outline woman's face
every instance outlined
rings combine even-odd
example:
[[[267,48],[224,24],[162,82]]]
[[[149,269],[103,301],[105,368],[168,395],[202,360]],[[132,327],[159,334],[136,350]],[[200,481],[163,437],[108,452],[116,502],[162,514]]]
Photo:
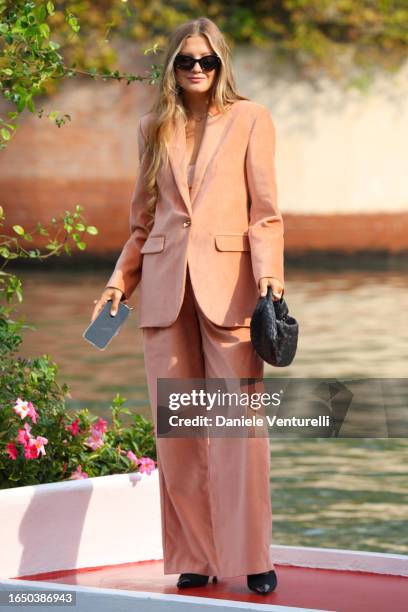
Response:
[[[175,76],[177,84],[187,93],[204,93],[210,90],[215,81],[217,73],[217,69],[210,71],[203,71],[198,63],[196,63],[190,71],[184,71],[178,68],[175,69]],[[205,36],[201,35],[197,35],[186,38],[178,54],[189,55],[197,59],[207,55],[213,55],[214,52]],[[196,76],[196,80],[192,79]]]

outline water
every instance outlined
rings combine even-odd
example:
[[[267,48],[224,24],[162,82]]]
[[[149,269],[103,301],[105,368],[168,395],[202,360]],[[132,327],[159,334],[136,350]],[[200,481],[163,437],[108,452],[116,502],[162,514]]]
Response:
[[[273,543],[278,544],[346,548],[408,554],[408,445],[405,439],[332,439],[293,440],[271,440],[272,460],[271,478],[273,513]],[[356,270],[343,272],[290,269],[284,294],[291,312],[298,320],[301,329],[296,360],[287,368],[277,369],[266,365],[265,376],[360,378],[405,377],[407,371],[408,313],[408,289],[405,271]],[[150,418],[142,345],[142,331],[137,328],[135,310],[124,327],[105,351],[99,351],[82,339],[82,333],[90,321],[94,299],[99,296],[112,270],[112,266],[105,269],[50,271],[19,271],[25,298],[17,313],[36,327],[36,331],[26,331],[20,355],[29,357],[46,353],[59,365],[60,382],[69,383],[71,396],[67,403],[70,410],[86,406],[94,413],[109,419],[109,403],[117,392],[126,397],[128,408]],[[137,307],[137,291],[130,302]]]

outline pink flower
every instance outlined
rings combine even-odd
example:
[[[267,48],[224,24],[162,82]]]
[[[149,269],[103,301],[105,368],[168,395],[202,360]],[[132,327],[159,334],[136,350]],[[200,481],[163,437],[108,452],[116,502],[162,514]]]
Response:
[[[16,446],[15,443],[11,442],[10,442],[6,444],[6,450],[8,454],[11,459],[16,460],[18,455],[18,451]]]
[[[72,472],[71,475],[70,479],[83,479],[88,478],[88,474],[87,473],[82,471],[82,467],[79,464],[76,470],[77,471]]]
[[[151,473],[155,468],[155,461],[150,458],[146,457],[142,457],[139,461],[139,472],[145,472],[150,475]]]
[[[29,443],[30,439],[34,438],[33,437],[31,433],[30,434],[31,426],[29,423],[25,423],[23,427],[23,428],[18,430],[17,441],[20,444],[24,445],[24,446]]]
[[[38,449],[35,444],[27,444],[24,448],[24,455],[26,459],[35,459],[38,457],[39,453]]]
[[[147,457],[138,458],[133,451],[129,450],[126,455],[131,462],[135,465],[139,465],[139,472],[145,472],[150,475],[151,471],[155,469],[155,462],[151,459]]]
[[[35,438],[31,437],[28,443],[24,447],[25,458],[30,459],[37,458],[40,454],[44,455],[46,454],[45,450],[44,445],[48,443],[48,439],[42,436],[38,436]]]
[[[69,425],[65,426],[65,429],[71,432],[72,435],[75,436],[79,434],[80,432],[80,428],[79,426],[80,420],[81,419],[77,418],[73,420]]]
[[[16,401],[16,403],[13,407],[13,409],[23,420],[28,413],[28,403],[27,401],[23,401],[19,396]]]
[[[37,420],[38,414],[35,409],[35,408],[31,402],[29,402],[29,409],[28,414],[34,423],[37,423]]]
[[[38,413],[37,413],[33,404],[29,401],[22,400],[19,396],[16,401],[16,403],[13,407],[13,409],[23,420],[28,414],[32,420],[35,424],[37,421]]]
[[[92,432],[98,432],[102,433],[106,432],[107,428],[107,421],[100,417],[96,423],[92,424],[91,428]]]
[[[139,460],[133,451],[129,450],[126,455],[130,461],[136,465],[140,464],[139,463]]]
[[[25,458],[30,459],[34,459],[38,457],[40,453],[45,456],[46,452],[44,446],[44,445],[48,443],[48,439],[42,436],[35,437],[30,433],[31,429],[31,425],[25,423],[23,428],[18,430],[17,439],[17,443],[24,445],[24,454]]]
[[[103,436],[107,428],[107,421],[100,417],[96,423],[91,426],[91,432],[85,443],[85,444],[89,446],[94,450],[104,445],[104,441]]]
[[[103,438],[103,434],[93,432],[87,439],[85,443],[85,444],[89,446],[94,450],[95,450],[100,447],[103,446],[104,442]]]
[[[42,454],[42,455],[46,455],[46,451],[45,450],[44,445],[48,443],[48,439],[42,436],[37,436],[35,439],[30,441],[30,445],[35,445],[38,450],[38,452]]]

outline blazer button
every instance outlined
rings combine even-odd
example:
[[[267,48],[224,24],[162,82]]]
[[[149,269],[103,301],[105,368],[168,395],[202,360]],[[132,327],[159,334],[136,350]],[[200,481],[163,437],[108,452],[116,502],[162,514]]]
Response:
[[[191,225],[191,220],[190,219],[186,220],[183,224],[184,229],[185,228]]]

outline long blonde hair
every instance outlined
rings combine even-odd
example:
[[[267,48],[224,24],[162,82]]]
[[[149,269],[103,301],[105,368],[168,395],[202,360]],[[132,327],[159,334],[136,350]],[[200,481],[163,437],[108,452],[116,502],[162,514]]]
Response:
[[[238,100],[247,100],[248,98],[239,95],[236,90],[235,80],[233,75],[230,49],[222,33],[213,21],[205,17],[201,17],[189,21],[179,26],[170,34],[164,58],[163,68],[159,82],[155,101],[150,111],[153,117],[146,135],[146,145],[144,154],[150,162],[145,172],[145,188],[148,195],[147,209],[153,223],[158,193],[157,182],[156,178],[161,165],[168,162],[168,143],[175,120],[180,116],[187,122],[185,110],[180,93],[180,89],[176,81],[173,65],[174,58],[179,52],[185,39],[190,36],[204,35],[215,53],[220,57],[221,62],[216,79],[210,93],[210,105],[214,104],[218,111],[222,112],[231,104]]]

